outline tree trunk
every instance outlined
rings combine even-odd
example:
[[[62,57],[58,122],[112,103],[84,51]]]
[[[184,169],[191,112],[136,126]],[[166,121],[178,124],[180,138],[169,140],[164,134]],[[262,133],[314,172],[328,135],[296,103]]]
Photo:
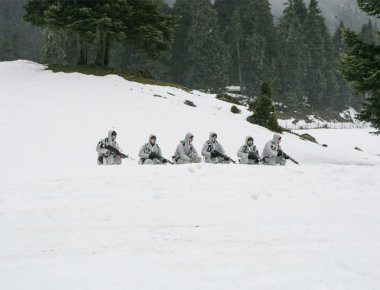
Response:
[[[78,32],[76,35],[77,40],[78,58],[77,63],[78,65],[82,65],[87,64],[87,45],[85,41],[81,39],[80,35]]]
[[[236,42],[237,46],[237,50],[238,66],[239,83],[240,87],[240,93],[243,93],[243,88],[242,73],[241,68],[240,51],[240,45],[239,41]]]
[[[100,31],[99,38],[98,51],[96,60],[96,64],[99,65],[104,66],[108,66],[109,62],[109,58],[110,44],[109,37],[107,33],[107,32],[102,31],[101,33]]]

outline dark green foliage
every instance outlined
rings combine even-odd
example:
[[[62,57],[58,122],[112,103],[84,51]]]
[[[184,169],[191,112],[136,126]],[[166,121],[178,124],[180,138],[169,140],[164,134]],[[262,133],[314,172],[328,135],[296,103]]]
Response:
[[[216,98],[223,101],[239,105],[244,105],[243,101],[240,98],[234,97],[226,93],[221,93],[217,94]]]
[[[296,0],[289,0],[281,18],[277,31],[279,43],[279,47],[281,48],[281,53],[279,54],[277,68],[278,66],[278,76],[280,80],[278,101],[279,100],[289,104],[296,104],[302,101],[305,94],[304,85],[306,81],[307,71],[309,60],[309,52],[306,42],[306,38],[303,25],[297,11]]]
[[[338,70],[335,70],[335,76],[337,83],[337,91],[335,96],[332,100],[331,107],[336,110],[340,111],[347,108],[349,104],[355,107],[357,107],[352,100],[352,95],[348,86],[348,84]],[[333,64],[334,68],[338,68],[338,62],[340,58],[342,53],[344,52],[345,48],[343,41],[343,36],[344,26],[343,22],[341,22],[335,33],[333,37],[334,56],[333,59],[334,63]]]
[[[310,141],[314,143],[318,143],[316,139],[316,138],[309,134],[305,133],[306,134],[301,134],[300,137],[302,139]]]
[[[230,52],[230,58],[229,79],[231,84],[239,84],[241,88],[251,94],[258,94],[260,83],[265,79],[273,77],[274,67],[274,59],[276,55],[276,45],[273,18],[271,13],[269,1],[265,0],[237,0],[233,1],[221,0],[217,0],[215,4],[219,17],[219,21],[223,34],[224,41]]]
[[[358,116],[359,120],[371,123],[372,126],[377,130],[375,133],[380,135],[380,44],[373,41],[365,42],[361,36],[348,30],[344,30],[344,37],[345,43],[350,49],[343,54],[340,63],[340,69],[343,75],[355,91],[366,94],[366,98],[363,104],[362,110]],[[367,0],[369,1],[358,1],[359,5],[368,13],[377,17],[380,17],[380,2]]]
[[[227,85],[227,68],[228,58],[227,51],[223,44],[219,31],[216,12],[209,0],[194,0],[190,1],[180,0],[174,6],[173,11],[176,16],[180,17],[180,21],[176,29],[175,35],[176,37],[173,46],[173,74],[179,83],[183,83],[197,89],[210,90],[217,90]]]
[[[77,33],[79,56],[78,63],[82,63],[87,61],[86,42],[98,41],[96,63],[100,65],[109,65],[109,56],[112,42],[128,41],[147,52],[152,57],[156,57],[158,53],[169,48],[172,37],[174,22],[174,18],[167,14],[161,13],[161,9],[162,2],[153,0],[138,0],[131,2],[122,0],[104,1],[48,0],[30,0],[25,6],[26,13],[24,19],[34,25],[39,26],[46,27],[52,30],[67,30]]]
[[[241,110],[236,106],[234,105],[232,106],[231,107],[231,112],[235,114],[241,114]]]
[[[185,104],[192,107],[196,107],[196,106],[193,102],[189,100],[185,100],[184,104]]]
[[[379,17],[380,13],[380,4],[378,0],[357,0],[358,6],[365,12],[369,15],[377,17]]]
[[[272,92],[270,82],[266,81],[262,83],[261,90],[261,94],[259,98],[250,106],[250,110],[254,114],[247,119],[250,123],[256,124],[267,128],[273,131],[277,132],[281,132],[282,128],[278,124],[276,115],[274,111],[274,107],[272,103]]]

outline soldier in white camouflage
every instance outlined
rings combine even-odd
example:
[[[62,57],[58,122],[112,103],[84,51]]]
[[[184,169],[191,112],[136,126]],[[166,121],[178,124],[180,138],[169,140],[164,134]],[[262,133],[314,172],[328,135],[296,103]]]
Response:
[[[222,164],[227,164],[231,162],[231,159],[227,157],[225,152],[222,146],[217,140],[217,135],[215,132],[211,132],[209,136],[209,140],[205,142],[205,143],[202,149],[202,156],[204,156],[204,159],[205,163]]]
[[[259,154],[257,149],[255,145],[254,146],[254,141],[253,137],[249,136],[247,136],[245,140],[245,144],[240,147],[236,155],[240,158],[239,161],[240,164],[247,164],[251,165],[260,163],[259,162]]]
[[[267,164],[272,165],[279,165],[283,166],[286,164],[286,160],[285,156],[282,151],[280,143],[281,143],[281,136],[278,134],[273,134],[273,139],[267,142],[263,150],[262,157],[262,158]]]
[[[139,152],[139,158],[140,156],[139,164],[150,165],[154,165],[163,164],[163,160],[161,150],[156,141],[157,140],[156,136],[152,134],[149,137],[148,143],[144,144],[141,148]]]
[[[173,162],[177,164],[199,163],[203,160],[202,159],[198,154],[193,144],[192,144],[194,136],[192,133],[187,133],[184,140],[180,141],[179,145],[177,147],[173,157]]]

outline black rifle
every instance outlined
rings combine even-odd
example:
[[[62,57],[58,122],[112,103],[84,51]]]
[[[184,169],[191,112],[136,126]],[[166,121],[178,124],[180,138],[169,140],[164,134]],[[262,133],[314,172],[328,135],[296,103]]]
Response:
[[[105,146],[104,148],[112,152],[113,155],[114,153],[114,155],[124,159],[124,158],[128,158],[128,156],[120,152],[120,151],[113,147],[109,145]]]
[[[163,157],[160,158],[160,159],[164,164],[168,163],[174,165],[174,163],[167,159]]]
[[[225,161],[229,161],[235,164],[236,164],[236,161],[235,161],[231,158],[229,156],[225,155],[220,152],[216,150],[213,152],[215,153],[220,157],[222,157]]]
[[[282,157],[286,159],[288,159],[294,163],[298,165],[299,165],[299,162],[298,162],[291,157],[287,154],[284,152],[282,152]]]
[[[259,164],[267,165],[271,165],[266,161],[266,158],[264,157],[260,159],[259,160]]]

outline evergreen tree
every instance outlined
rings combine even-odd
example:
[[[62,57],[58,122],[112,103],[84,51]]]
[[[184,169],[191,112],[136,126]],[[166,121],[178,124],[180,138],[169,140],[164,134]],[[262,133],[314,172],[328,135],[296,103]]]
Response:
[[[363,121],[370,122],[376,130],[376,134],[380,134],[380,84],[379,80],[380,72],[380,45],[377,43],[367,43],[362,40],[359,35],[353,32],[346,30],[344,33],[344,38],[346,45],[351,49],[343,54],[340,62],[341,66],[341,71],[346,79],[357,92],[366,93],[366,98],[362,110],[358,116],[359,119]],[[359,6],[366,12],[379,18],[380,16],[380,2],[371,0],[358,0]]]
[[[374,44],[376,41],[376,27],[373,25],[371,20],[370,19],[368,23],[363,25],[361,29],[360,36],[363,41],[369,44]]]
[[[156,0],[137,0],[132,2],[123,0],[103,1],[50,0],[31,0],[25,6],[26,13],[25,20],[30,22],[34,25],[47,27],[53,30],[69,30],[77,33],[78,38],[79,58],[78,62],[82,63],[86,61],[86,42],[98,41],[98,50],[96,63],[102,65],[108,65],[109,61],[109,55],[112,41],[128,41],[147,52],[150,56],[155,57],[159,52],[169,48],[171,42],[174,23],[174,19],[169,15],[161,13],[162,1]]]
[[[185,61],[186,69],[184,76],[184,80],[186,85],[199,89],[209,89],[213,90],[221,88],[227,85],[227,67],[228,63],[227,52],[223,44],[218,28],[216,12],[211,4],[210,0],[193,0],[191,3],[191,24],[188,28],[188,33],[186,41],[186,48],[187,48]]]
[[[243,82],[246,86],[249,93],[258,95],[261,82],[269,78],[273,78],[274,68],[274,60],[276,56],[276,48],[275,31],[269,1],[267,0],[240,0],[238,6],[239,13],[242,32],[241,50],[242,60],[242,68]]]
[[[322,31],[322,35],[324,43],[323,52],[324,50],[324,58],[325,62],[324,63],[323,70],[325,81],[325,88],[324,92],[322,96],[322,102],[320,107],[325,108],[333,108],[338,92],[339,86],[336,74],[337,64],[335,56],[333,41],[332,37],[326,26],[323,21]]]
[[[337,70],[338,66],[338,62],[345,48],[343,41],[343,32],[345,28],[343,22],[341,21],[333,37],[334,57],[335,77],[337,81],[338,89],[337,87],[337,92],[333,100],[331,105],[333,109],[340,111],[345,108],[350,104],[356,106],[352,102],[352,95],[348,86],[348,84],[339,71]]]
[[[218,16],[219,26],[221,33],[226,32],[233,22],[232,18],[236,9],[238,5],[239,0],[215,0],[215,5],[214,3],[215,11],[216,9]]]
[[[307,70],[307,77],[305,85],[305,93],[310,103],[313,107],[322,108],[322,99],[326,86],[326,81],[323,70],[326,60],[324,57],[324,41],[322,31],[324,24],[324,20],[316,0],[311,0],[308,11],[308,17],[306,23],[306,38],[308,47],[310,54],[310,61]]]
[[[250,110],[254,113],[247,120],[252,123],[265,127],[273,131],[280,132],[282,131],[281,127],[278,124],[276,115],[274,111],[274,107],[272,103],[272,90],[271,85],[269,81],[264,81],[262,84],[260,89],[261,93],[257,100],[250,106]]]
[[[287,3],[282,16],[279,21],[279,24],[277,28],[277,37],[279,41],[279,46],[281,50],[278,57],[277,61],[279,84],[279,95],[278,99],[288,104],[297,104],[303,100],[304,94],[304,86],[307,67],[309,56],[304,30],[296,9],[295,0],[289,0]]]
[[[294,6],[295,12],[299,19],[301,24],[305,30],[307,24],[308,14],[308,10],[304,2],[304,0],[294,0]]]
[[[172,54],[170,62],[171,72],[172,78],[174,82],[179,83],[185,83],[185,76],[186,66],[183,64],[187,57],[187,47],[188,29],[192,22],[192,15],[191,10],[192,1],[186,0],[177,0],[174,5],[173,10],[173,15],[178,18],[177,25],[174,32],[174,40],[172,49],[171,54]]]

